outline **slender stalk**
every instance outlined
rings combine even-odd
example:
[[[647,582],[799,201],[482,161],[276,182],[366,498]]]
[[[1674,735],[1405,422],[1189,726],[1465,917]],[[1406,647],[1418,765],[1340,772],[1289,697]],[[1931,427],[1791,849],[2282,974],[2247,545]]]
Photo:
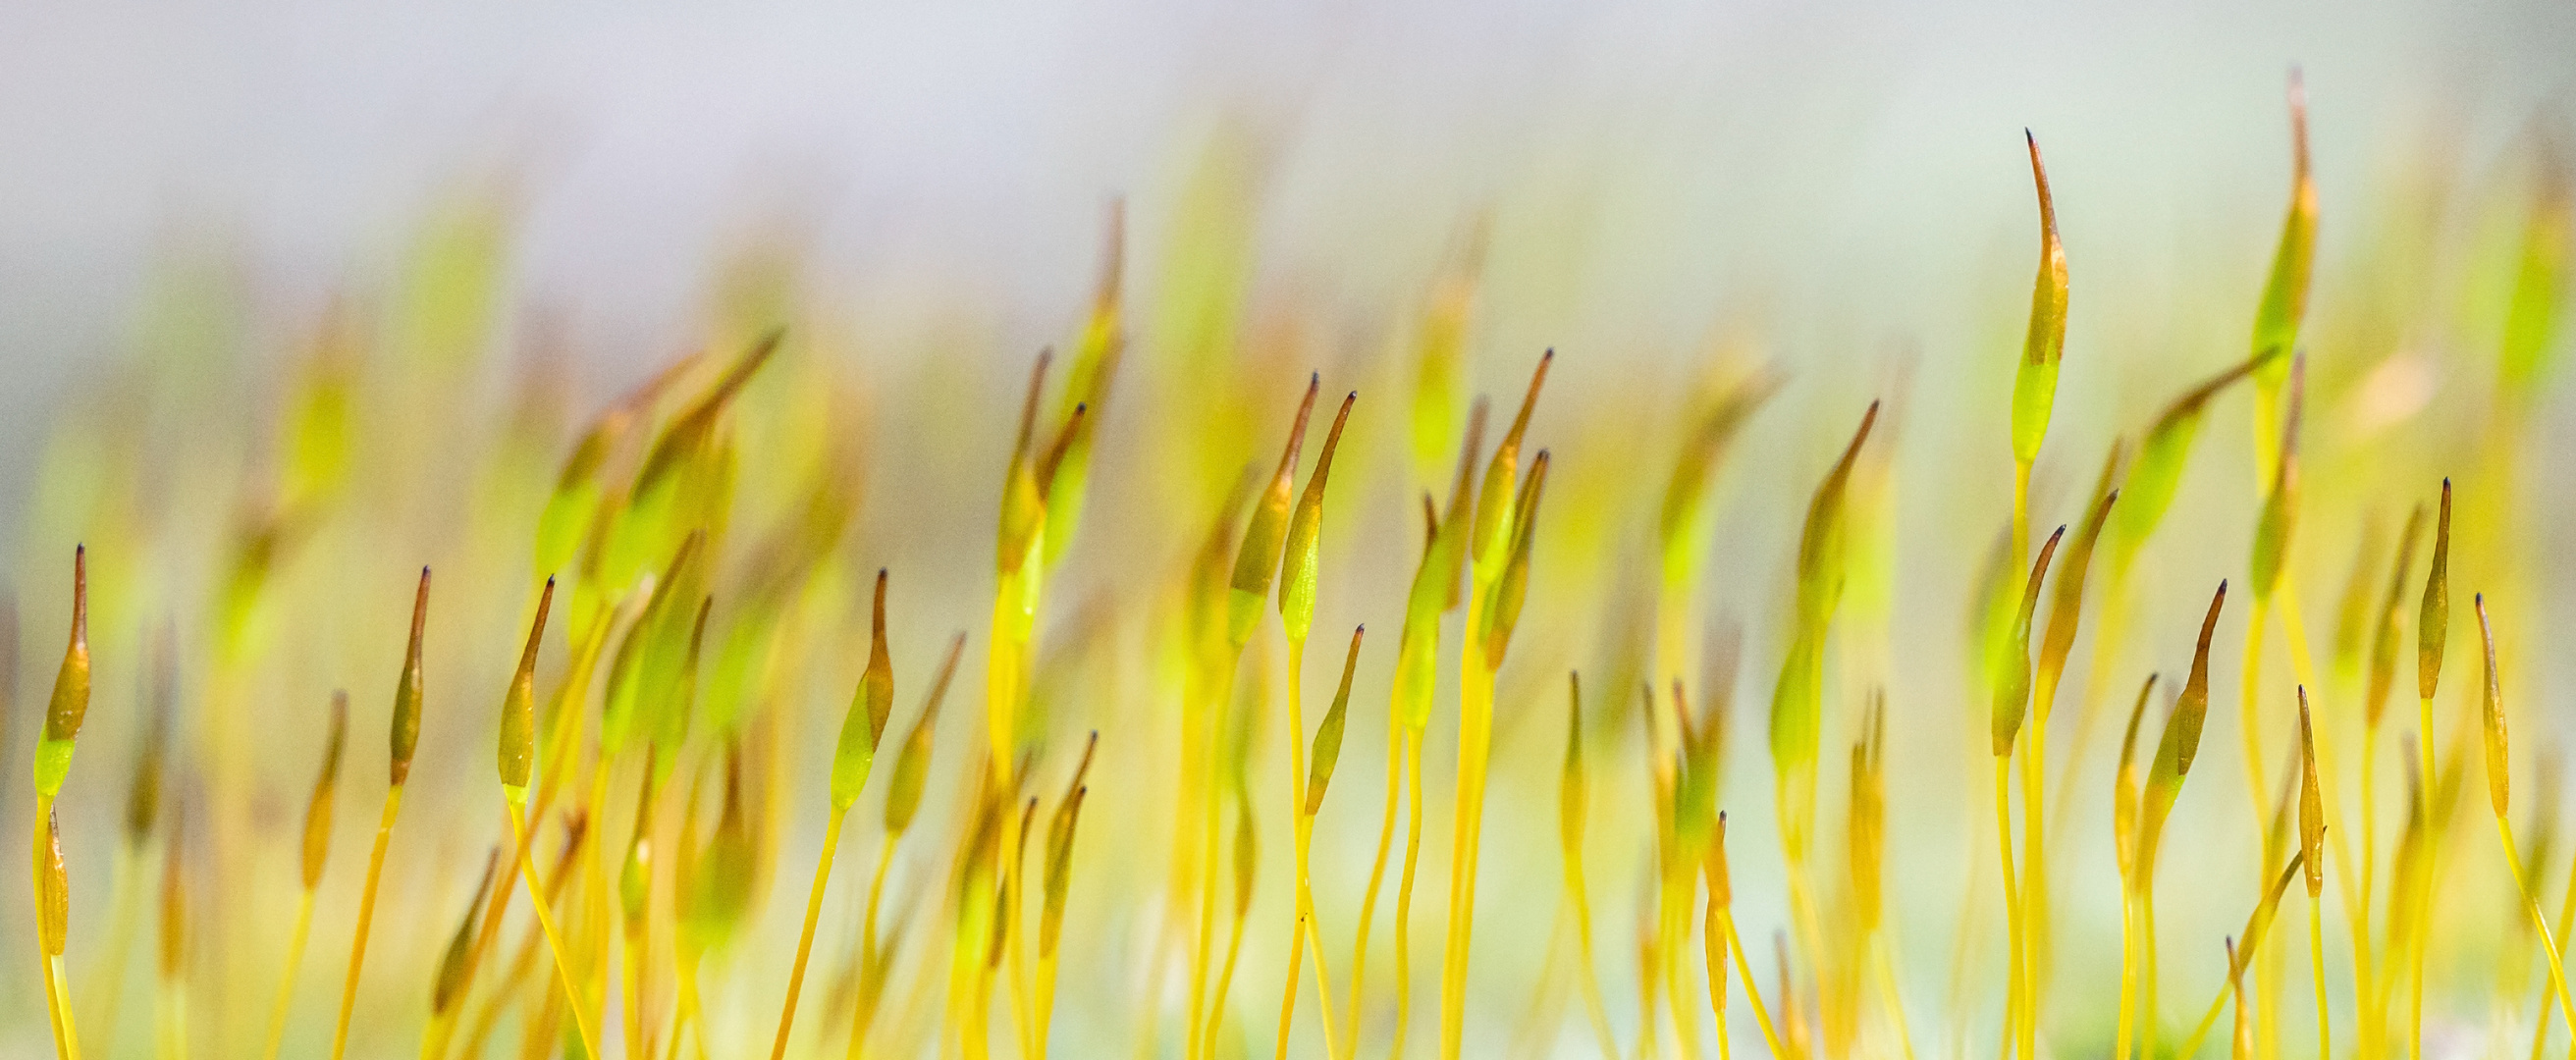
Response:
[[[2020,757],[2023,806],[2023,859],[2022,892],[2024,945],[2023,972],[2026,987],[2018,1033],[2018,1049],[2023,1057],[2036,1057],[2036,1025],[2045,984],[2049,906],[2043,836],[2045,822],[2043,796],[2048,707],[2054,694],[2054,680],[2044,672],[2040,679],[2044,685],[2033,699]]]
[[[1361,1024],[1361,1005],[1368,945],[1375,907],[1392,846],[1401,787],[1401,769],[1406,741],[1400,715],[1390,710],[1385,795],[1380,834],[1360,907],[1358,924],[1355,931],[1346,1024],[1352,1029],[1339,1060],[1349,1060],[1356,1056]]]
[[[2409,951],[2410,969],[2409,1060],[2422,1060],[2422,1016],[2424,997],[2424,971],[2429,940],[2424,924],[2433,915],[2432,896],[2434,875],[2433,854],[2437,844],[2430,840],[2430,830],[2434,826],[2431,789],[2436,785],[2438,774],[2434,761],[2432,696],[2419,697],[2419,766],[2423,780],[2418,786],[2418,810],[2427,830],[2417,901],[2418,908]]]
[[[2543,911],[2528,886],[2518,849],[2514,843],[2509,819],[2503,813],[2495,816],[2500,841],[2504,848],[2517,889],[2533,921],[2534,929],[2541,938],[2560,1012],[2572,1027],[2576,1027],[2576,1004],[2572,1004],[2559,951]]]
[[[1389,1060],[1401,1060],[1409,1037],[1409,1016],[1412,993],[1409,971],[1409,910],[1422,833],[1422,767],[1420,742],[1418,737],[1407,740],[1405,750],[1408,814],[1406,848],[1399,880],[1396,909],[1395,942],[1396,975],[1398,982],[1395,1035]]]
[[[2319,1040],[2319,1058],[2330,1058],[2334,1055],[2331,1046],[2330,1017],[2326,979],[2322,922],[2322,903],[2311,900],[2310,905],[2309,943],[2316,1007],[2316,1018]]]
[[[2133,891],[2124,885],[2121,906],[2121,969],[2115,1043],[2115,1060],[2131,1060],[2135,1029],[2138,983],[2136,926],[2137,910]]]
[[[349,1030],[368,941],[385,857],[388,849],[391,831],[398,814],[404,786],[398,783],[388,788],[362,889],[358,918],[336,1023],[331,1056],[335,1060],[345,1057]]]
[[[1754,1011],[1768,1047],[1770,1057],[1785,1060],[1795,1055],[1784,1048],[1758,987],[1758,983],[1749,965],[1730,909],[1721,909],[1719,913],[1723,921],[1722,930],[1736,967],[1746,989],[1747,999]]]
[[[2533,1060],[2539,1060],[2547,1037],[2553,1010],[2545,997],[2539,1005],[2539,1014],[2535,1021],[2532,1051]],[[2571,870],[2562,898],[2560,923],[2562,932],[2567,924],[2576,921],[2576,870]],[[2563,963],[2566,947],[2566,940],[2563,934],[2555,950]]]
[[[530,902],[553,955],[560,981],[586,1054],[593,1058],[600,1058],[598,1038],[589,1014],[585,1013],[562,938],[554,922],[544,890],[537,879],[533,865],[527,855],[527,827],[523,795],[505,800],[508,804],[518,869],[529,893]],[[346,1013],[344,1008],[343,1023],[345,1028]]]
[[[2143,1060],[2154,1060],[2159,1030],[2157,949],[2152,882],[2152,866],[2142,868],[2146,882],[2140,893],[2142,948],[2143,953],[2140,1014],[2141,1047],[2137,1055]]]
[[[281,1048],[298,970],[308,938],[314,911],[316,895],[312,888],[302,890],[295,922],[290,934],[284,966],[271,1008],[265,1047],[261,1055],[267,1060],[275,1060]]]
[[[787,989],[771,1054],[771,1060],[779,1060],[785,1055],[806,968],[811,954],[812,944],[836,851],[845,812],[841,807],[831,809],[827,822],[824,846],[819,856]]]
[[[1307,772],[1302,715],[1302,669],[1305,641],[1293,636],[1288,639],[1287,701],[1289,726],[1287,742],[1291,751],[1291,817],[1294,829],[1293,846],[1294,893],[1288,974],[1284,981],[1281,1011],[1275,1054],[1283,1060],[1287,1054],[1288,1031],[1296,1005],[1300,967],[1313,916],[1309,866],[1312,819],[1306,812],[1307,801],[1305,788]],[[1339,1056],[1332,1031],[1329,984],[1319,943],[1316,948],[1319,1011],[1326,1037],[1325,1056]]]
[[[878,929],[879,913],[884,887],[895,850],[897,835],[889,830],[882,840],[864,906],[859,964],[859,997],[854,1011],[846,1056],[851,1060],[858,1060],[865,1055],[865,1042],[873,1023],[883,983],[878,982]]]
[[[1994,783],[2000,859],[2008,921],[2008,990],[2005,1029],[2006,1053],[2019,1044],[2021,1026],[2028,995],[2026,976],[2026,927],[2020,889],[2014,863],[2010,805],[2011,783],[2011,761],[2008,756],[1996,757]],[[2028,1060],[2027,1054],[2014,1054]]]
[[[1581,963],[1578,978],[1590,1020],[1606,1060],[1617,1060],[1618,1052],[1600,985],[1595,962],[1589,906],[1579,848],[1570,848],[1565,871],[1566,901],[1576,929],[1578,957]],[[1712,990],[1722,991],[1722,953],[1708,953]],[[1717,1004],[1718,1033],[1721,1051],[1725,1051],[1723,995],[1712,998]]]
[[[1466,635],[1461,637],[1459,758],[1453,810],[1448,919],[1442,973],[1440,1058],[1458,1060],[1462,1049],[1466,975],[1471,943],[1477,850],[1492,723],[1493,673],[1482,654],[1482,639],[1477,635],[1485,604],[1482,572],[1471,569],[1467,574]]]

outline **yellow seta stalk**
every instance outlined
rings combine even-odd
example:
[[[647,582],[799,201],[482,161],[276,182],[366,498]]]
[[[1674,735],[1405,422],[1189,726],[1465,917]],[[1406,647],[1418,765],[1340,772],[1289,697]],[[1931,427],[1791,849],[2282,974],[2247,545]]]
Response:
[[[2426,829],[2436,828],[2431,792],[2437,782],[2432,708],[2447,639],[2448,599],[2447,573],[2452,506],[2450,480],[2443,481],[2432,559],[2421,601],[2417,632],[2417,672],[2419,697],[2418,736],[2419,771],[2418,810]],[[2422,1053],[2422,1012],[2424,1000],[2424,970],[2429,942],[2428,922],[2434,913],[2435,857],[2439,843],[2427,842],[2422,851],[2414,929],[2409,955],[2410,967],[2409,1059],[2420,1060]]]
[[[2373,624],[2368,651],[2364,692],[2363,747],[2360,770],[2361,838],[2359,905],[2355,918],[2366,935],[2355,944],[2356,993],[2360,1003],[2355,1022],[2361,1056],[2379,1056],[2384,1029],[2384,1010],[2379,1001],[2386,992],[2374,951],[2366,936],[2370,910],[2376,907],[2378,816],[2377,784],[2378,744],[2386,710],[2395,686],[2401,650],[2405,591],[2409,585],[2413,558],[2428,511],[2420,501],[2413,506],[2398,542],[2386,589]]]
[[[2308,900],[2310,959],[2315,997],[2320,1058],[2332,1058],[2330,1010],[2326,980],[2322,909],[2324,840],[2326,831],[2324,799],[2306,688],[2303,684],[2298,688],[2301,777],[2298,834]]]
[[[1384,799],[1379,837],[1360,905],[1358,923],[1355,927],[1348,1002],[1344,1023],[1350,1030],[1343,1053],[1332,1060],[1353,1060],[1361,1034],[1361,1016],[1369,938],[1378,896],[1393,843],[1399,801],[1402,797],[1402,763],[1406,757],[1404,728],[1400,713],[1390,710]]]
[[[1225,597],[1223,670],[1214,683],[1220,694],[1205,705],[1208,721],[1203,722],[1201,771],[1202,853],[1198,936],[1192,963],[1191,1028],[1186,1055],[1194,1057],[1213,1052],[1223,1005],[1206,1006],[1206,976],[1213,948],[1217,894],[1218,829],[1223,795],[1218,780],[1224,726],[1218,723],[1233,709],[1234,684],[1244,651],[1260,622],[1264,605],[1280,570],[1292,522],[1291,493],[1308,420],[1320,388],[1320,376],[1310,375],[1277,466],[1256,498],[1236,551]],[[1242,893],[1237,896],[1237,920],[1248,911],[1250,879],[1238,866]],[[1238,809],[1238,842],[1250,838],[1249,809]],[[1238,862],[1247,855],[1238,850]]]
[[[2576,1027],[2576,1004],[2571,1004],[2563,963],[2547,919],[2532,891],[2510,826],[2510,762],[2507,729],[2501,695],[2495,640],[2482,592],[2473,596],[2473,607],[2478,617],[2484,656],[2482,695],[2482,715],[2488,782],[2498,833],[2518,892],[2528,912],[2547,959],[2552,987],[2561,1013],[2571,1027]]]
[[[2066,528],[2060,525],[2033,561],[2008,638],[2005,657],[2000,658],[1991,714],[1991,748],[1995,761],[1995,799],[1999,848],[2005,889],[2010,959],[2006,1029],[2016,1057],[2032,1060],[2035,1046],[2035,1021],[2031,1016],[2037,992],[2029,894],[2030,873],[2025,870],[2017,881],[2013,858],[2011,802],[2013,757],[2020,733],[2028,717],[2033,697],[2030,633],[2037,603],[2049,568]],[[2040,808],[2035,804],[2025,804],[2025,821],[2035,834]],[[2025,773],[2026,791],[2035,792],[2038,785]],[[2025,846],[2025,867],[2038,864]]]
[[[2008,569],[2020,569],[2030,538],[2029,496],[2031,475],[2052,418],[2054,397],[2062,366],[2068,305],[2068,267],[2058,228],[2049,179],[2034,134],[2024,131],[2039,209],[2041,245],[2022,357],[2017,362],[2009,426],[2014,458],[2014,485]],[[2024,753],[2025,833],[2020,917],[2025,922],[2015,945],[2025,987],[2013,1036],[2024,1060],[2032,1055],[2039,998],[2038,963],[2045,952],[2047,895],[2040,833],[2046,820],[2037,796],[2044,773],[2044,712]],[[2027,653],[2025,649],[2023,691],[2027,695]]]
[[[1748,962],[1732,913],[1731,902],[1731,875],[1725,855],[1726,815],[1722,810],[1717,816],[1705,872],[1710,892],[1710,915],[1719,921],[1719,931],[1732,958],[1771,1056],[1780,1060],[1790,1060],[1797,1055],[1784,1047]],[[1713,997],[1713,1003],[1722,1003],[1722,998]]]
[[[340,768],[344,756],[347,728],[347,695],[335,690],[331,699],[330,720],[321,769],[305,814],[301,854],[301,890],[295,922],[289,937],[284,964],[272,1005],[263,1054],[264,1060],[274,1060],[280,1053],[297,973],[310,930],[318,886],[326,861]]]
[[[2294,854],[2289,862],[2258,896],[2258,904],[2249,916],[2240,944],[2232,949],[2228,980],[2233,984],[2252,961],[2277,908],[2279,900],[2291,881],[2302,874],[2305,859],[2303,854]],[[2219,1014],[2224,1011],[2236,986],[2224,986],[2214,998],[2200,1021],[2185,1039],[2176,1056],[2193,1058],[2206,1037],[2215,1026]]]
[[[844,818],[862,793],[890,718],[893,696],[893,677],[886,617],[887,571],[879,569],[873,594],[871,647],[869,659],[841,731],[830,779],[830,805],[822,848],[811,887],[771,1055],[772,1060],[780,1060],[786,1052],[805,973]]]
[[[1059,963],[1058,951],[1071,874],[1072,856],[1082,807],[1087,798],[1087,781],[1098,739],[1096,730],[1091,736],[1050,821],[1046,844],[1039,939],[1039,958],[1031,1049],[1032,1060],[1042,1060],[1048,1054]]]
[[[1319,1016],[1327,1057],[1340,1056],[1331,1009],[1330,978],[1312,897],[1310,855],[1314,816],[1320,810],[1321,790],[1336,763],[1323,753],[1329,731],[1331,753],[1337,757],[1352,673],[1364,627],[1354,634],[1334,704],[1316,738],[1316,752],[1310,776],[1302,717],[1302,673],[1304,651],[1311,627],[1319,577],[1322,506],[1335,453],[1358,393],[1346,394],[1288,524],[1281,559],[1277,604],[1288,645],[1288,742],[1291,752],[1291,816],[1293,824],[1294,894],[1289,969],[1284,981],[1276,1054],[1284,1060],[1298,989],[1298,966],[1305,949],[1313,950]]]
[[[497,846],[490,852],[478,885],[466,905],[464,915],[442,954],[433,980],[429,1023],[423,1034],[420,1060],[436,1060],[443,1055],[461,1013],[474,947],[478,934],[478,917],[489,895],[494,891],[493,882],[502,857],[502,848]]]
[[[382,870],[418,738],[422,700],[421,655],[430,580],[430,569],[423,567],[416,592],[406,656],[396,692],[391,725],[390,781],[361,894],[359,911],[335,1029],[331,1057],[335,1060],[345,1056],[349,1030],[371,927]]]
[[[2135,762],[2136,742],[2145,711],[2159,677],[2152,672],[2142,685],[2132,709],[2122,742],[2114,780],[2114,828],[2115,852],[2121,885],[2121,933],[2122,957],[2114,1055],[2116,1060],[2130,1060],[2136,1030],[2138,1001],[2141,868],[2138,856],[2138,835],[2141,796]]]
[[[79,1049],[76,1022],[70,1001],[63,957],[67,942],[69,887],[55,816],[55,802],[65,781],[90,700],[91,670],[86,634],[88,606],[85,546],[75,546],[70,636],[50,697],[32,771],[36,802],[30,847],[31,899],[35,906],[44,992],[56,1051],[61,1060],[77,1060]]]
[[[939,713],[965,647],[966,635],[962,632],[953,636],[919,713],[898,754],[887,787],[883,809],[884,834],[863,908],[859,962],[859,1002],[853,1014],[847,1053],[850,1060],[861,1058],[883,988],[878,931],[879,915],[887,875],[900,840],[908,833],[920,808],[927,780]]]
[[[1499,651],[1488,651],[1493,598],[1505,570],[1524,549],[1515,547],[1529,521],[1514,487],[1519,476],[1521,444],[1553,359],[1553,349],[1543,353],[1515,419],[1492,455],[1476,499],[1473,525],[1463,546],[1466,576],[1466,627],[1461,637],[1459,754],[1454,804],[1448,916],[1442,975],[1441,1058],[1457,1060],[1462,1047],[1466,978],[1471,942],[1483,800],[1492,735],[1494,671],[1501,661]],[[1533,483],[1543,475],[1533,470]]]
[[[1619,1054],[1598,979],[1583,866],[1583,846],[1588,823],[1589,792],[1582,738],[1581,688],[1579,675],[1570,672],[1566,748],[1560,783],[1559,836],[1567,914],[1573,918],[1580,964],[1577,977],[1588,1015],[1605,1060],[1618,1060]],[[1712,933],[1704,944],[1722,1059],[1726,1052],[1722,945]],[[1713,911],[1706,922],[1713,933],[1716,920]]]
[[[584,1049],[590,1057],[600,1057],[595,1024],[583,1009],[580,991],[550,910],[545,891],[537,879],[528,851],[530,836],[527,811],[536,740],[534,709],[534,670],[554,592],[554,581],[550,577],[542,590],[523,653],[502,701],[496,765],[511,826],[512,859],[529,893],[530,904],[552,949],[560,982],[567,997]]]

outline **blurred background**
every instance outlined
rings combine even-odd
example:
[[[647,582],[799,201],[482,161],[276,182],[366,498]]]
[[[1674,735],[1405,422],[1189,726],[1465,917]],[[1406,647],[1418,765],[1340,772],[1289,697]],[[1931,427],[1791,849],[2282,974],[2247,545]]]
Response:
[[[1803,500],[1869,398],[1890,398],[1886,593],[1852,605],[1886,645],[1863,669],[1894,682],[1897,904],[1920,1045],[1973,1032],[1940,1014],[1998,1008],[1996,924],[1954,921],[1986,851],[1963,629],[2011,488],[2004,422],[2037,242],[2024,130],[2046,153],[2073,278],[2065,373],[2035,493],[2038,526],[2074,519],[2104,450],[2191,382],[2241,360],[2291,182],[2286,85],[2304,77],[2322,222],[2309,322],[2311,483],[2301,582],[2321,640],[2367,519],[2386,531],[2487,437],[2495,349],[2542,159],[2576,145],[2576,6],[2562,0],[2371,3],[1175,3],[14,3],[0,45],[0,535],[27,632],[20,700],[40,695],[65,601],[68,544],[142,526],[151,570],[95,574],[130,607],[99,611],[101,709],[84,753],[89,880],[114,879],[106,836],[137,735],[147,630],[167,614],[190,660],[215,650],[189,613],[230,528],[277,479],[287,399],[336,348],[458,353],[446,369],[370,379],[460,401],[375,398],[403,454],[360,460],[362,509],[277,573],[285,604],[248,682],[288,764],[262,767],[243,820],[291,829],[316,735],[287,708],[347,683],[361,698],[337,873],[362,846],[409,568],[453,559],[466,633],[445,645],[460,724],[424,736],[424,772],[473,778],[411,809],[421,936],[385,965],[406,1006],[488,835],[487,717],[523,616],[524,535],[578,426],[681,353],[791,319],[794,358],[747,397],[746,450],[814,455],[839,438],[861,448],[867,489],[814,627],[857,636],[863,571],[895,567],[906,716],[944,628],[981,629],[1008,420],[1034,352],[1074,340],[1102,273],[1104,216],[1124,201],[1133,401],[1105,423],[1089,530],[1050,597],[1051,637],[1080,651],[1101,610],[1136,609],[1195,541],[1225,468],[1273,445],[1300,376],[1365,391],[1341,525],[1353,557],[1328,583],[1318,633],[1365,620],[1385,634],[1361,685],[1386,687],[1417,492],[1442,475],[1396,439],[1424,306],[1478,249],[1464,388],[1508,402],[1543,348],[1560,354],[1533,441],[1557,447],[1561,532],[1548,530],[1517,672],[1508,669],[1496,792],[1488,901],[1531,924],[1479,948],[1479,1042],[1554,1043],[1514,1025],[1551,940],[1536,927],[1556,910],[1552,839],[1495,823],[1552,817],[1553,706],[1561,669],[1614,656],[1638,538],[1690,396],[1757,364],[1785,382],[1724,465],[1700,617],[1744,654],[1726,799],[1767,803],[1759,740]],[[2574,422],[2557,378],[2528,398],[2512,475],[2481,496],[2528,563],[2494,562],[2522,596],[2521,747],[2556,747],[2576,661],[2536,648],[2567,625],[2576,569],[2555,562]],[[2253,508],[2249,417],[2222,403],[2142,577],[2120,688],[2154,665],[2175,676],[2210,583],[2242,573]],[[1066,987],[1073,1042],[1125,1042],[1150,911],[1108,913],[1079,950],[1120,974]],[[1364,865],[1374,838],[1382,694],[1368,693],[1317,849]],[[2108,834],[2069,844],[2066,970],[2117,967]],[[783,771],[785,839],[755,953],[778,950],[816,843],[817,743]],[[1639,827],[1602,839],[1603,967],[1625,1021]],[[1235,359],[1217,441],[1148,426],[1190,416],[1193,342]],[[837,724],[859,658],[833,640],[786,701],[806,725]],[[2238,887],[2173,898],[2167,924],[2207,959],[2249,898]],[[2243,880],[2256,857],[2242,808],[2185,806],[2234,830],[2190,864]],[[7,1042],[40,1048],[29,961],[1,974]],[[1242,991],[1259,1042],[1285,947],[1255,938]],[[306,979],[336,982],[347,897],[328,900]],[[1053,753],[1086,725],[1159,720],[1145,700],[1069,711]],[[752,975],[724,1017],[758,1041],[777,984]],[[2108,1034],[2108,996],[2066,1000],[2067,1049]],[[746,477],[745,526],[785,509],[796,485]],[[1749,811],[1743,874],[1778,873],[1765,812]],[[1279,919],[1285,814],[1269,823],[1263,916]],[[2511,927],[2479,918],[2449,960],[2471,969]],[[1141,789],[1108,800],[1097,825],[1162,811]],[[1359,881],[1334,879],[1322,916],[1348,930]],[[2469,1029],[2490,1015],[2467,985],[2440,1014]],[[2186,1008],[2217,978],[2206,960],[2174,972]],[[1418,981],[1436,950],[1437,912],[1416,909]],[[2235,798],[2235,750],[2216,740],[2210,784]],[[1779,899],[1743,883],[1748,922],[1778,923]],[[273,956],[238,946],[215,960],[271,975]],[[1448,744],[1434,745],[1435,812],[1445,814]],[[2073,813],[2106,813],[2100,776]],[[2218,637],[2229,690],[2240,636]],[[1960,967],[1984,993],[1948,993]]]

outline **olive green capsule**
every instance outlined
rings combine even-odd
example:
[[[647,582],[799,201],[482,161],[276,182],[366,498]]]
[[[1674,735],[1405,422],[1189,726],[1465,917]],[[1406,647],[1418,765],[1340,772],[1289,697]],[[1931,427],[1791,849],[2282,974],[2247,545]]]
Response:
[[[2325,825],[2322,794],[2314,743],[2312,724],[2305,686],[2298,686],[2301,777],[2299,816],[2300,849],[2304,860],[2307,892],[2313,901],[2321,896],[2324,881],[2323,840]]]
[[[2317,224],[2317,194],[2310,170],[2305,103],[2302,81],[2294,70],[2289,88],[2293,149],[2293,192],[2254,325],[2252,348],[2257,355],[2285,352],[2295,345],[2308,298]],[[2260,380],[2267,389],[2280,385],[2277,372]]]
[[[554,579],[550,576],[544,584],[523,653],[505,694],[501,717],[498,753],[498,770],[507,796],[515,803],[524,803],[530,780],[536,737],[533,682],[536,664],[554,592]]]
[[[2129,502],[2122,506],[2112,528],[2114,571],[2122,571],[2154,531],[2171,504],[2210,400],[2282,354],[2275,351],[2260,353],[2213,376],[2183,393],[2164,408],[2143,438],[2136,461],[2122,489]]]
[[[2411,579],[2411,563],[2426,515],[2425,507],[2419,502],[2413,507],[2401,537],[2385,595],[2374,625],[2370,649],[2365,703],[2367,724],[2375,728],[2381,719],[2394,688],[2401,648],[2404,594]]]
[[[421,663],[426,611],[430,587],[430,570],[424,566],[417,587],[405,659],[395,694],[390,730],[390,783],[398,789],[405,783],[418,740],[423,698]]]
[[[2026,466],[2035,460],[2049,426],[2062,361],[2068,306],[2068,270],[2046,171],[2034,135],[2024,130],[2040,209],[2041,248],[2023,354],[2016,373],[2011,414],[2011,435],[2016,460]]]
[[[2473,595],[2473,606],[2478,617],[2484,652],[2482,703],[2483,731],[2488,781],[2494,813],[2500,818],[2507,816],[2510,801],[2509,779],[2510,765],[2507,727],[2502,705],[2495,639],[2483,600],[2483,593]]]
[[[2009,653],[1994,692],[1991,717],[1992,752],[1997,757],[2009,756],[2028,713],[2032,682],[2030,646],[2030,629],[2038,600],[2048,569],[2066,529],[2062,524],[2052,534],[2038,554],[2030,571],[2010,635]]]
[[[1247,644],[1278,571],[1291,517],[1291,493],[1305,431],[1320,385],[1319,375],[1310,377],[1277,468],[1256,501],[1241,538],[1230,582],[1228,631],[1231,644]]]
[[[91,668],[86,638],[87,606],[85,546],[76,546],[71,628],[68,646],[50,698],[44,731],[34,760],[34,782],[41,801],[50,801],[61,791],[90,700]]]
[[[1470,540],[1469,558],[1482,574],[1487,563],[1501,561],[1505,556],[1496,550],[1509,544],[1519,520],[1515,513],[1519,493],[1515,480],[1519,473],[1520,451],[1530,419],[1554,357],[1553,349],[1544,351],[1513,422],[1491,456],[1477,500]]]
[[[1290,521],[1281,568],[1278,607],[1285,631],[1292,642],[1301,643],[1307,639],[1312,623],[1317,588],[1323,501],[1335,453],[1358,393],[1352,390],[1342,402]]]
[[[830,799],[835,813],[846,812],[857,800],[872,769],[875,754],[889,719],[894,688],[887,634],[886,608],[887,572],[879,570],[874,594],[870,658],[842,728],[830,778]]]
[[[2288,551],[2297,513],[2300,481],[2297,444],[2304,390],[2304,355],[2294,357],[2289,385],[2287,411],[2281,426],[2279,455],[2275,465],[2274,479],[2263,501],[2254,537],[2251,570],[2257,600],[2267,599],[2278,582]]]
[[[1810,774],[1815,766],[1821,723],[1821,651],[1844,580],[1843,539],[1846,487],[1856,461],[1880,411],[1880,403],[1873,400],[1842,455],[1813,494],[1801,535],[1797,563],[1797,604],[1792,646],[1775,687],[1770,722],[1770,744],[1775,767],[1785,774]]]
[[[1517,524],[1514,529],[1512,547],[1493,588],[1493,596],[1485,609],[1480,656],[1488,670],[1499,668],[1525,599],[1537,512],[1550,464],[1550,453],[1544,449],[1535,456],[1530,473],[1515,504]]]
[[[1319,813],[1328,786],[1333,776],[1344,737],[1347,710],[1356,661],[1365,632],[1365,625],[1356,628],[1350,642],[1338,686],[1327,713],[1319,725],[1312,742],[1303,813],[1311,818]]]
[[[2161,829],[2195,758],[2208,708],[2208,653],[2216,622],[2223,607],[2227,586],[2222,580],[2204,618],[2188,678],[2166,726],[2144,788],[2139,830],[2138,867],[2142,869],[2153,864]]]
[[[2420,698],[2430,700],[2436,693],[2446,645],[2449,598],[2447,581],[2451,517],[2451,484],[2446,476],[2443,484],[2430,571],[2422,595],[2419,615],[2417,672]]]
[[[496,846],[487,857],[487,864],[472,898],[466,906],[464,915],[442,955],[432,989],[431,1010],[433,1017],[444,1016],[454,1006],[467,982],[479,914],[491,887],[500,858],[500,849]]]
[[[2040,672],[2051,676],[2062,675],[2078,631],[2089,566],[2101,534],[2121,493],[2111,486],[2122,456],[2122,447],[2115,443],[2098,481],[2090,513],[2070,544],[2065,565],[2060,569],[2052,599],[2050,619],[2043,635],[2038,664]],[[2042,702],[2033,705],[2043,719],[2049,717],[2054,703]]]
[[[1033,365],[1010,463],[1006,473],[997,539],[996,571],[1005,576],[1017,573],[1041,541],[1046,520],[1044,492],[1036,471],[1032,450],[1038,406],[1053,350],[1042,350]]]
[[[908,830],[921,804],[933,747],[937,718],[966,642],[965,633],[959,633],[953,639],[933,682],[922,709],[914,723],[896,760],[887,790],[884,809],[884,824],[888,835],[900,836]]]

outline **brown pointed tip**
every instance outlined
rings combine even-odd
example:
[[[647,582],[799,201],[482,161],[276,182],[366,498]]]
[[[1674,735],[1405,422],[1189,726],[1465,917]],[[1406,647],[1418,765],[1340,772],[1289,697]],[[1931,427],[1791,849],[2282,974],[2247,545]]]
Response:
[[[430,592],[431,580],[431,569],[425,565],[421,571],[416,593],[410,628],[410,645],[413,652],[417,654],[423,634],[426,610]]]
[[[87,611],[85,544],[75,544],[75,579],[73,600],[72,638],[76,642],[85,644]]]

